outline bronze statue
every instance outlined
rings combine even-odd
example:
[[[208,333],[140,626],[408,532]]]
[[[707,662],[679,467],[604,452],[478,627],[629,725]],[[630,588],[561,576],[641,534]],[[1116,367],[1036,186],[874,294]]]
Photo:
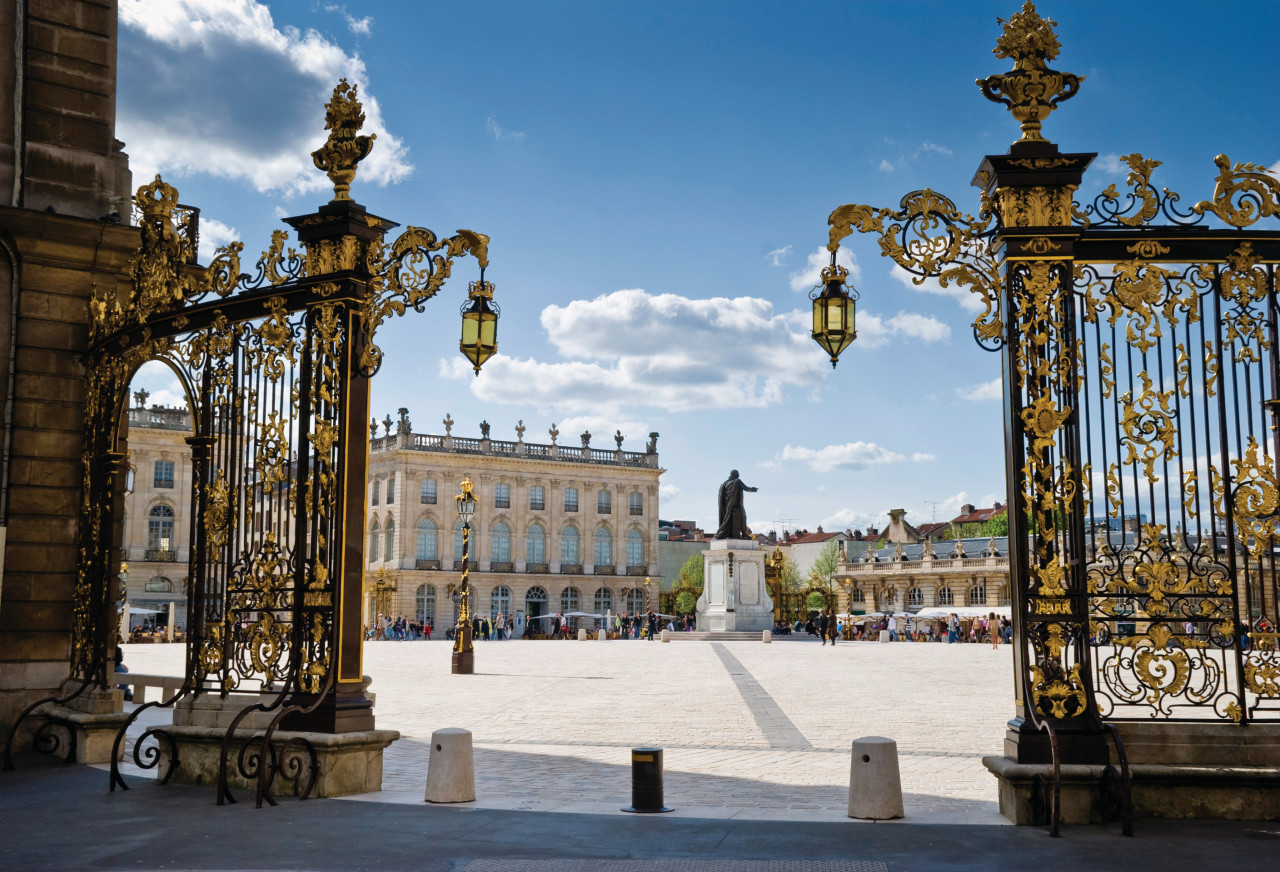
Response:
[[[728,480],[721,485],[719,492],[718,506],[719,510],[719,526],[715,536],[716,539],[749,539],[751,534],[747,526],[743,500],[743,492],[757,492],[757,488],[747,486],[741,481],[737,470],[732,470]]]

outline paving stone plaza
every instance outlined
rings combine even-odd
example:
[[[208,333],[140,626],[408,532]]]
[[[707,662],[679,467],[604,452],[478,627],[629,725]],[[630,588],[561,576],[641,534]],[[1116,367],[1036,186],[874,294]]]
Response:
[[[1006,646],[856,642],[823,647],[811,638],[756,642],[655,641],[559,642],[518,640],[477,644],[475,676],[450,676],[450,642],[366,642],[364,672],[373,677],[378,727],[399,730],[403,736],[386,751],[383,791],[355,798],[371,802],[422,803],[432,730],[460,726],[474,734],[477,808],[615,814],[630,801],[630,748],[650,745],[665,748],[665,801],[681,817],[832,821],[846,818],[851,740],[881,734],[898,742],[907,823],[1006,824],[997,807],[996,782],[980,763],[983,755],[1000,753],[1005,722],[1013,710],[1011,649]],[[179,645],[127,645],[124,660],[132,672],[181,675],[183,650]]]

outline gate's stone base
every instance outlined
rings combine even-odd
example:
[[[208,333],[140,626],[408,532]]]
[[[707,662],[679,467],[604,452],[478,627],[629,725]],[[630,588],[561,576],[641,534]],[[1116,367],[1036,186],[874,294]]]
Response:
[[[291,739],[300,738],[309,741],[316,750],[318,770],[311,797],[333,797],[380,791],[384,748],[400,737],[398,730],[370,730],[343,733],[326,733],[279,731],[273,734],[273,743],[279,746]],[[227,730],[213,727],[175,726],[169,730],[177,747],[178,765],[171,779],[176,782],[212,786],[217,784],[220,754]],[[237,733],[230,746],[228,780],[232,787],[250,791],[255,791],[258,783],[241,777],[237,764],[241,749],[256,738],[259,742],[263,731],[246,729]],[[277,776],[271,787],[273,796],[293,792],[293,785]],[[165,772],[169,764],[170,748],[162,741],[159,772]],[[307,753],[296,745],[300,759],[306,766]]]
[[[1280,725],[1256,725],[1164,723],[1117,723],[1124,742],[1132,776],[1131,793],[1134,818],[1254,820],[1280,820]],[[999,782],[1000,813],[1018,825],[1041,824],[1045,813],[1033,782],[1037,775],[1052,779],[1053,765],[1017,763],[1007,757],[983,757],[983,763]],[[1062,765],[1061,770],[1061,820],[1065,823],[1102,823],[1104,804],[1102,765]]]
[[[74,756],[70,762],[82,764],[97,764],[109,762],[114,741],[118,731],[129,715],[123,711],[123,691],[116,689],[107,690],[92,688],[65,705],[47,705],[39,711],[33,720],[53,722],[54,735],[60,742],[69,741],[74,747]],[[73,691],[77,685],[67,681],[60,692],[65,695]],[[56,753],[66,756],[61,746]]]
[[[207,693],[181,700],[174,706],[173,727],[164,727],[177,745],[178,764],[172,777],[172,781],[200,785],[216,785],[222,744],[233,719],[248,706],[274,698],[274,694],[264,697],[253,694],[231,694],[225,699]],[[315,784],[310,795],[314,797],[334,797],[381,790],[383,750],[401,735],[395,730],[373,730],[331,733],[277,730],[273,735],[273,744],[280,748],[291,739],[305,739],[316,749],[318,770]],[[234,787],[256,791],[256,779],[248,780],[240,776],[237,763],[241,749],[255,739],[259,741],[276,712],[254,712],[241,721],[229,750],[229,782]],[[161,740],[159,773],[165,772],[169,764],[170,748]],[[272,786],[272,794],[290,793],[293,785],[277,777]],[[302,755],[298,759],[305,764],[308,759],[305,751],[295,745]],[[374,695],[366,690],[365,695],[372,701]],[[365,677],[365,688],[371,680]]]

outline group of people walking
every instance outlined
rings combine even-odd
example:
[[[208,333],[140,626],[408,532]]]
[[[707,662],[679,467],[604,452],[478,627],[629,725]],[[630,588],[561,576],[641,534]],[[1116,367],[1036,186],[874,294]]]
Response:
[[[428,621],[419,622],[412,619],[407,619],[402,615],[394,617],[380,614],[376,616],[372,627],[365,627],[366,640],[393,640],[397,641],[418,640],[431,640],[432,624]]]

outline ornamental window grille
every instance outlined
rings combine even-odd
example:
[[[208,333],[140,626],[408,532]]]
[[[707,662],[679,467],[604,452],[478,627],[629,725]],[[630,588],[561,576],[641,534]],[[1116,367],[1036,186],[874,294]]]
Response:
[[[159,488],[172,489],[174,485],[175,462],[168,460],[157,460],[154,465],[154,487]]]
[[[428,518],[422,518],[417,525],[417,537],[416,560],[438,560],[438,529],[436,523]]]
[[[612,539],[610,531],[604,527],[599,527],[594,534],[594,566],[613,566]]]
[[[507,524],[499,522],[492,527],[492,538],[490,551],[491,555],[491,561],[497,563],[509,563],[511,559],[511,535],[510,528]]]
[[[433,505],[437,503],[437,484],[435,479],[425,479],[421,481],[420,490],[420,504]]]
[[[560,599],[560,610],[561,614],[573,611],[578,611],[580,606],[580,591],[575,587],[570,586],[563,589]]]
[[[571,525],[563,530],[561,536],[561,564],[576,565],[581,564],[580,535],[578,529]]]
[[[644,612],[645,608],[645,597],[643,589],[633,588],[624,592],[624,608],[627,613],[632,615]]]
[[[526,536],[526,563],[535,564],[541,564],[546,563],[546,534],[544,528],[536,523],[529,526]]]

